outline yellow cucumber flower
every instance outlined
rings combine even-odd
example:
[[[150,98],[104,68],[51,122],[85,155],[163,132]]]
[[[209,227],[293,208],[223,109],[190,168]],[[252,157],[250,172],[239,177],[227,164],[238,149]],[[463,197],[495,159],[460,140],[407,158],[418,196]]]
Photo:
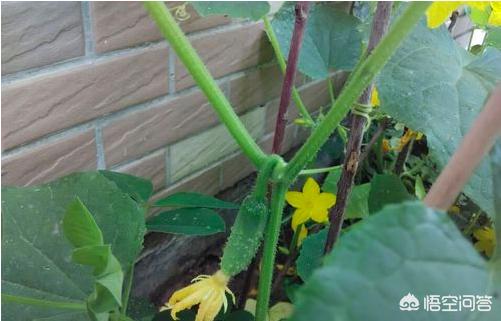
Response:
[[[432,3],[426,12],[427,20],[427,24],[429,28],[436,28],[443,24],[451,15],[453,11],[457,10],[460,6],[466,5],[483,11],[490,6],[491,12],[489,17],[488,24],[496,26],[501,24],[501,6],[499,2],[477,1],[438,1]]]
[[[229,293],[235,303],[235,298],[228,286],[230,278],[221,271],[218,271],[211,276],[207,275],[201,275],[192,280],[192,284],[174,292],[166,304],[161,309],[161,311],[171,309],[171,316],[174,320],[178,320],[176,314],[182,310],[189,309],[193,306],[199,304],[199,308],[196,317],[195,321],[213,321],[223,306],[225,313],[228,305],[226,293]]]
[[[295,232],[297,227],[311,219],[316,222],[320,223],[324,223],[328,221],[328,209],[334,205],[336,201],[336,195],[329,193],[321,193],[320,188],[316,181],[312,177],[308,178],[303,187],[302,192],[290,191],[286,193],[286,201],[292,206],[296,208],[292,217],[292,227]]]
[[[474,230],[473,234],[478,241],[473,246],[480,252],[484,252],[488,257],[492,257],[495,245],[495,237],[493,228],[489,227],[485,227]]]

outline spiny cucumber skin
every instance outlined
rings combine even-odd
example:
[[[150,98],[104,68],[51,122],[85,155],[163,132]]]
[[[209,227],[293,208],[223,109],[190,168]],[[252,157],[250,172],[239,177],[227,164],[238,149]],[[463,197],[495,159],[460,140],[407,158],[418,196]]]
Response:
[[[258,249],[262,239],[268,216],[268,210],[266,204],[249,195],[242,203],[229,237],[223,252],[223,256],[221,260],[221,268],[226,275],[233,276],[241,272],[250,264]]]

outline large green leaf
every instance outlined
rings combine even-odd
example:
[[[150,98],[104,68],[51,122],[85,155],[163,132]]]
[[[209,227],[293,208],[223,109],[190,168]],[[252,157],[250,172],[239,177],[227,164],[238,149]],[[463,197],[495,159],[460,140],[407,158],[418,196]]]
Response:
[[[317,4],[311,6],[301,49],[298,66],[299,70],[306,75],[314,79],[323,79],[327,78],[331,69],[350,70],[354,67],[361,55],[363,35],[359,28],[360,24],[359,19],[333,7],[331,4]],[[286,3],[282,7],[275,15],[272,22],[272,26],[276,34],[283,53],[287,57],[289,50],[291,38],[294,26],[294,3]]]
[[[62,221],[68,205],[77,197],[83,202],[91,213],[102,232],[105,243],[110,244],[113,252],[124,270],[130,268],[141,248],[144,231],[144,212],[130,197],[122,192],[116,185],[97,172],[73,174],[48,184],[30,188],[2,188],[2,255],[7,259],[2,260],[2,292],[9,295],[31,297],[36,299],[66,302],[84,301],[92,291],[93,283],[92,272],[88,267],[84,267],[71,262],[72,247],[62,234]],[[85,311],[66,310],[6,303],[4,299],[3,316],[6,320],[24,321],[39,320],[49,321],[64,320],[80,321],[89,319]]]
[[[485,44],[486,46],[490,46],[501,50],[501,27],[497,27],[488,30],[487,33],[485,40]]]
[[[208,195],[190,192],[180,192],[168,196],[159,200],[154,203],[154,206],[159,207],[195,207],[210,208],[233,209],[238,209],[240,205],[230,202],[223,201]]]
[[[203,208],[182,208],[160,213],[147,221],[147,227],[148,231],[190,235],[209,235],[226,231],[225,230],[225,223],[218,213],[212,210]]]
[[[475,315],[470,312],[428,312],[424,310],[423,300],[426,295],[488,295],[489,279],[485,262],[458,230],[447,214],[429,209],[418,202],[409,202],[404,204],[387,206],[380,212],[359,223],[342,236],[332,253],[324,259],[324,266],[316,270],[297,295],[296,313],[290,321],[302,321],[306,320],[327,321],[345,320],[358,321],[452,320],[456,321],[467,320]],[[416,311],[399,311],[399,301],[410,292],[420,301],[420,309]],[[485,320],[495,320],[497,307],[493,305],[493,311],[480,313]]]
[[[248,18],[257,21],[268,13],[270,9],[269,3],[265,1],[254,1],[250,2],[232,1],[195,1],[190,3],[201,16],[216,15],[227,15],[233,18]]]
[[[368,202],[369,194],[371,190],[371,183],[364,183],[366,184],[357,185],[353,186],[353,187],[348,198],[345,214],[345,218],[366,218],[369,214],[369,209]],[[342,167],[334,170],[329,173],[324,182],[322,188],[323,191],[335,194],[337,193],[337,184],[341,175]]]
[[[382,175],[375,175],[371,181],[372,187],[368,197],[368,205],[370,213],[374,213],[380,210],[385,206],[389,204],[401,203],[405,201],[413,199],[414,198],[410,195],[399,177],[393,174],[386,174]]]
[[[431,157],[438,164],[439,170],[444,167],[470,127],[473,121],[483,107],[485,101],[497,81],[501,80],[501,54],[499,50],[489,47],[481,56],[475,57],[456,45],[445,28],[429,30],[423,20],[405,41],[380,74],[377,81],[382,110],[411,128],[426,134]],[[475,201],[480,207],[491,215],[493,214],[491,172],[489,163],[486,159],[479,167],[464,189],[465,193]]]

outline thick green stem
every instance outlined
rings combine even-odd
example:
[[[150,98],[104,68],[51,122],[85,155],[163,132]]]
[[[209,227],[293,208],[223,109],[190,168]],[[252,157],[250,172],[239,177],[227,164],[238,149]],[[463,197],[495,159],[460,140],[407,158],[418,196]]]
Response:
[[[3,301],[4,300],[7,302],[12,302],[22,304],[42,307],[49,308],[54,308],[74,310],[80,310],[85,311],[87,308],[85,302],[71,302],[53,301],[41,299],[37,299],[33,298],[14,295],[2,294],[1,296]]]
[[[161,32],[174,50],[199,87],[205,94],[221,120],[242,149],[243,153],[247,155],[255,166],[259,167],[266,156],[265,154],[256,143],[236,114],[225,96],[188,40],[163,2],[144,2],[145,7],[153,18]]]
[[[268,307],[270,298],[277,244],[280,232],[281,222],[285,199],[285,194],[289,185],[281,182],[273,186],[272,193],[270,218],[267,226],[264,243],[262,265],[259,282],[256,311],[256,321],[266,321],[267,319]]]
[[[355,101],[360,95],[363,89],[367,87],[376,75],[390,58],[406,37],[412,30],[426,10],[430,4],[429,2],[412,2],[405,11],[392,26],[386,37],[380,43],[366,60],[358,64],[349,79],[345,88],[341,93],[333,106],[322,121],[313,132],[306,142],[289,163],[286,170],[285,181],[292,181],[304,167],[315,155],[341,121],[346,115]]]
[[[277,38],[269,20],[266,16],[263,18],[265,30],[274,51],[277,61],[282,72],[285,74],[286,68],[286,63]],[[302,117],[311,125],[315,124],[314,120],[309,113],[306,107],[302,101],[298,91],[294,86],[292,89],[292,98]]]

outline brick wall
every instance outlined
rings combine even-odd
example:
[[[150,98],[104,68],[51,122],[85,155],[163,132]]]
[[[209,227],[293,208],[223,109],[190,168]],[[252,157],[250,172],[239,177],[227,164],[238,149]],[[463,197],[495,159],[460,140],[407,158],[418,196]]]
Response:
[[[250,174],[254,169],[240,152],[200,91],[168,45],[162,38],[139,2],[2,2],[2,185],[32,185],[42,183],[75,171],[97,169],[112,169],[152,179],[158,198],[174,191],[189,190],[214,194]],[[183,29],[251,133],[265,150],[269,152],[282,79],[261,24],[242,20],[233,20],[220,16],[201,18],[188,6],[191,19],[180,23]],[[299,76],[298,83],[304,102],[313,111],[329,101],[326,82],[311,82]],[[302,141],[304,137],[296,126],[288,125],[284,152]],[[293,120],[297,112],[292,106],[289,118]],[[173,7],[183,2],[168,2]]]

